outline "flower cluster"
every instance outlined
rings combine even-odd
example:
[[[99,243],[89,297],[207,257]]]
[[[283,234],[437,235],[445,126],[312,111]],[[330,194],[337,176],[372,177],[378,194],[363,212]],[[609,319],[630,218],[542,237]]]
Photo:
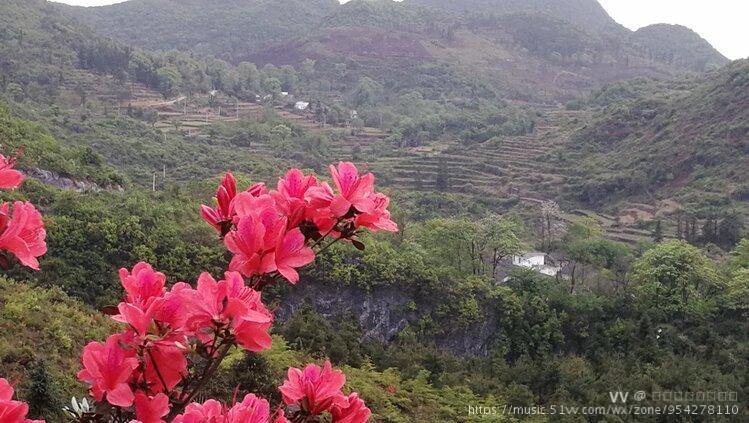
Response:
[[[368,421],[371,412],[355,392],[347,396],[341,391],[346,377],[327,363],[321,368],[311,363],[302,370],[292,368],[280,389],[285,404],[272,411],[267,400],[248,393],[241,402],[229,406],[211,399],[199,404],[194,400],[219,367],[231,348],[238,347],[253,354],[270,348],[272,340],[269,333],[274,316],[263,303],[260,288],[280,278],[295,284],[299,279],[297,269],[313,261],[315,255],[337,241],[346,240],[362,246],[357,237],[362,229],[397,231],[388,209],[389,198],[373,189],[374,175],[360,175],[353,163],[342,163],[330,169],[336,189],[294,168],[278,181],[276,190],[268,190],[261,182],[237,194],[236,181],[229,172],[224,176],[216,193],[216,207],[201,206],[201,215],[220,235],[233,256],[222,281],[206,273],[200,274],[195,287],[182,281],[167,287],[167,277],[143,261],[118,273],[125,295],[123,301],[104,310],[123,326],[123,330],[108,337],[104,342],[92,341],[84,347],[81,357],[82,368],[77,377],[89,385],[89,392],[97,403],[96,410],[80,417],[79,422],[98,421],[141,423],[245,423],[318,422],[324,414],[326,421],[338,423],[362,423]],[[11,223],[6,222],[7,204],[0,209],[0,222],[9,227],[0,237],[0,242],[18,238],[27,250],[14,252],[25,265],[37,266],[35,258],[42,252],[35,240],[43,242],[43,227],[37,212],[27,203],[15,203]]]
[[[341,390],[346,380],[345,376],[341,371],[333,370],[330,362],[326,361],[323,368],[313,364],[308,365],[302,370],[293,367],[288,370],[288,378],[279,389],[282,395],[284,403],[297,415],[308,416],[319,416],[326,411],[330,413],[334,422],[365,422],[369,419],[370,411],[355,392],[346,397]]]
[[[226,272],[224,280],[217,281],[207,273],[200,275],[196,289],[186,283],[176,283],[167,291],[165,275],[154,270],[149,264],[142,262],[135,265],[131,271],[120,269],[120,280],[126,295],[112,316],[114,320],[127,325],[124,331],[110,336],[105,342],[92,342],[85,346],[82,355],[83,370],[79,371],[78,378],[89,384],[92,396],[99,402],[104,401],[114,407],[134,407],[136,415],[156,416],[155,422],[170,412],[170,403],[187,403],[196,393],[195,388],[203,375],[188,370],[188,355],[195,354],[198,360],[210,362],[224,356],[230,347],[237,345],[249,351],[258,352],[270,347],[271,339],[268,333],[273,317],[261,300],[259,292],[247,286],[239,272]]]
[[[41,215],[31,203],[27,202],[15,201],[12,207],[12,211],[9,203],[0,203],[0,249],[8,252],[17,258],[22,264],[35,270],[39,270],[38,257],[46,253],[46,245],[45,241],[46,235]],[[23,174],[13,168],[15,164],[15,157],[6,157],[0,154],[0,189],[13,189],[19,187],[24,179]],[[7,268],[9,264],[7,256],[0,256],[0,267]]]
[[[288,423],[289,421],[285,418],[283,410],[279,410],[272,414],[267,400],[258,397],[253,394],[247,394],[242,401],[229,408],[214,400],[208,400],[202,404],[196,403],[190,404],[186,409],[184,413],[175,417],[172,423],[197,423],[208,422],[237,423]]]
[[[309,244],[317,245],[325,236],[353,241],[362,229],[374,230],[397,231],[397,225],[392,221],[388,209],[389,199],[385,194],[374,192],[374,177],[370,172],[361,176],[353,163],[341,162],[336,166],[329,166],[336,189],[312,175],[305,175],[299,169],[293,169],[277,182],[276,190],[268,190],[263,183],[253,185],[245,191],[237,193],[236,181],[231,173],[227,173],[222,179],[215,196],[216,206],[212,208],[203,204],[200,215],[222,236],[227,249],[234,255],[228,269],[241,272],[246,277],[272,278],[279,275],[294,284],[300,279],[296,269],[314,261],[315,253]]]
[[[43,420],[31,420],[25,418],[28,412],[28,405],[20,401],[12,400],[14,389],[6,379],[0,378],[0,422],[5,423],[43,423]]]

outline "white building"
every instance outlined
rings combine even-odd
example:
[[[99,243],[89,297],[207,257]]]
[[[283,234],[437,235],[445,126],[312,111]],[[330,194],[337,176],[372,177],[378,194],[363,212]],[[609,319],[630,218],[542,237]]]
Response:
[[[512,261],[513,265],[531,269],[548,276],[556,276],[562,269],[562,267],[558,265],[554,265],[553,261],[549,258],[547,254],[540,252],[531,252],[518,256],[513,256]]]
[[[296,110],[303,111],[307,109],[310,103],[308,102],[301,101],[297,101],[294,105],[294,109]]]

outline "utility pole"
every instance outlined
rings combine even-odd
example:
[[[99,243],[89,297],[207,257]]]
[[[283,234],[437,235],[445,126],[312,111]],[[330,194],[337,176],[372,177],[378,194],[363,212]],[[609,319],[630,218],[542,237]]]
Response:
[[[156,192],[156,174],[155,171],[152,175],[152,191]]]
[[[162,174],[164,181],[166,178],[166,169],[165,164],[163,164],[162,170]]]

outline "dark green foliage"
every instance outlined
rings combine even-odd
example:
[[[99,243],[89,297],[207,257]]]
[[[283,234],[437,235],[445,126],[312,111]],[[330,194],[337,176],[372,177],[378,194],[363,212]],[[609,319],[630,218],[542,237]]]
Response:
[[[362,333],[355,316],[347,316],[343,315],[334,321],[330,322],[318,314],[310,307],[305,307],[297,313],[281,327],[281,333],[293,348],[300,351],[304,351],[314,356],[329,357],[334,363],[355,366],[361,366],[363,359],[363,354],[361,342]]]
[[[308,1],[286,0],[281,1],[271,0],[256,1],[226,0],[215,1],[201,0],[176,1],[172,0],[151,0],[119,4],[112,7],[87,8],[79,7],[59,7],[65,12],[78,17],[93,28],[129,44],[154,50],[189,50],[201,56],[210,55],[234,59],[237,63],[255,49],[286,36],[300,34],[311,29],[315,23],[337,6],[336,0],[320,0]],[[236,43],[237,39],[252,40],[252,44]],[[221,31],[215,31],[217,22],[221,22]],[[121,22],[130,22],[138,24],[122,26]],[[203,34],[214,33],[209,41]]]
[[[38,418],[55,416],[59,417],[62,407],[62,402],[61,393],[56,383],[50,373],[48,372],[46,363],[42,360],[34,363],[29,376],[31,384],[26,396],[26,400],[29,405],[29,416],[32,418]]]
[[[55,193],[48,190],[42,190],[49,205],[45,214],[47,218],[48,252],[42,263],[42,271],[32,277],[45,285],[60,286],[72,295],[96,306],[113,304],[119,300],[121,290],[116,272],[119,267],[131,267],[139,261],[148,261],[157,269],[167,274],[172,282],[194,280],[202,270],[219,276],[226,265],[224,252],[214,234],[199,218],[195,201],[183,195],[158,194],[152,195],[131,191],[127,194],[103,192],[98,194]]]

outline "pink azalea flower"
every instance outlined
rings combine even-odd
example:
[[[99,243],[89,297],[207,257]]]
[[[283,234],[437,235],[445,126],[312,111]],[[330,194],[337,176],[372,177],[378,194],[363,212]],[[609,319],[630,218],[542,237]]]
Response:
[[[175,417],[172,423],[225,423],[224,412],[224,407],[217,401],[212,399],[206,401],[202,404],[196,403],[192,403],[186,406],[184,413]]]
[[[272,314],[262,302],[260,292],[246,286],[240,274],[236,272],[226,272],[225,279],[228,300],[225,312],[232,320],[232,332],[241,346],[249,351],[258,352],[270,348],[272,341],[268,331],[272,323]]]
[[[138,360],[131,354],[122,349],[119,344],[120,335],[111,335],[104,344],[97,342],[91,342],[84,347],[82,355],[82,361],[84,368],[77,375],[78,379],[91,385],[91,394],[98,402],[106,395],[106,401],[115,406],[127,407],[133,404],[134,394],[129,384],[133,372],[138,366]]]
[[[252,394],[248,394],[244,398],[242,402],[236,404],[227,412],[226,419],[227,422],[248,423],[269,423],[271,418],[270,413],[270,407],[268,401]]]
[[[212,207],[205,205],[201,205],[201,215],[205,221],[211,225],[222,237],[230,230],[236,214],[234,202],[237,195],[236,188],[236,180],[230,172],[227,172],[222,179],[214,197],[216,203],[216,207]],[[249,188],[242,194],[246,194],[252,197],[259,197],[267,193],[264,183],[257,183]]]
[[[25,178],[23,174],[17,170],[14,169],[16,158],[14,157],[6,157],[0,154],[0,189],[11,189],[19,187]]]
[[[301,267],[313,261],[315,257],[314,251],[306,245],[306,240],[304,236],[298,228],[294,228],[279,239],[274,251],[264,256],[260,268],[262,273],[267,273],[277,271],[294,285],[299,279],[299,275],[295,268]]]
[[[334,195],[330,204],[330,209],[336,217],[341,217],[349,213],[350,208],[353,207],[360,212],[371,213],[374,205],[370,196],[373,192],[374,180],[374,176],[370,172],[360,177],[356,166],[350,162],[340,162],[337,167],[332,165],[329,167],[331,175],[338,192]]]
[[[9,203],[3,203],[0,207],[0,249],[8,251],[18,258],[22,264],[35,270],[39,270],[38,257],[45,254],[47,250],[45,241],[46,235],[41,215],[31,203],[27,202],[16,201],[13,205],[12,215],[9,219]]]
[[[148,396],[144,393],[139,391],[135,393],[134,401],[136,416],[139,423],[162,423],[165,421],[161,418],[168,414],[170,410],[169,399],[167,395],[160,393],[155,396]]]
[[[286,198],[295,198],[304,200],[307,190],[317,184],[317,181],[314,175],[305,176],[301,170],[297,169],[290,169],[283,178],[280,178],[277,185],[277,191]]]
[[[300,222],[304,219],[307,206],[306,194],[309,189],[317,186],[317,179],[312,175],[305,176],[299,169],[291,169],[286,174],[284,178],[279,179],[277,186],[277,190],[271,193],[276,202],[277,206],[283,214],[288,217],[288,225],[290,228],[298,226]]]
[[[233,202],[233,205],[235,213],[235,224],[237,219],[249,216],[257,218],[264,214],[270,213],[276,216],[280,215],[276,209],[276,203],[273,197],[269,194],[254,195],[248,192],[243,192],[236,196]]]
[[[158,331],[151,333],[157,335],[161,335],[167,332],[179,330],[183,325],[185,317],[182,311],[182,302],[180,297],[171,292],[166,292],[165,285],[166,278],[163,273],[154,271],[148,263],[140,262],[134,266],[131,272],[124,268],[120,269],[119,274],[121,282],[126,292],[125,302],[118,304],[119,314],[112,317],[116,321],[128,324],[141,338],[149,334],[149,329],[154,328],[152,321],[159,321]]]
[[[240,219],[237,225],[237,229],[226,234],[224,241],[225,245],[230,252],[234,254],[228,268],[233,271],[238,271],[247,276],[251,276],[257,274],[259,270],[266,231],[264,226],[259,219],[248,216]]]
[[[357,393],[351,393],[348,397],[348,407],[334,407],[331,409],[332,421],[334,423],[366,423],[371,415],[371,411],[359,397]]]
[[[391,220],[390,212],[387,210],[390,200],[385,194],[377,193],[372,196],[374,206],[371,212],[357,215],[355,219],[355,225],[358,227],[364,227],[374,232],[381,230],[392,232],[397,232],[398,228],[397,224]]]
[[[214,198],[217,206],[213,208],[205,205],[201,205],[201,214],[204,220],[214,227],[218,233],[223,235],[225,230],[229,230],[225,226],[232,223],[233,215],[232,201],[236,195],[236,180],[229,171],[222,178]]]
[[[207,273],[200,274],[197,290],[185,289],[179,291],[185,302],[188,316],[186,325],[206,342],[212,338],[212,329],[216,324],[223,325],[231,324],[231,331],[240,345],[251,351],[260,351],[270,347],[271,341],[268,331],[272,323],[272,315],[261,302],[260,293],[246,286],[241,276],[236,272],[227,272],[224,280],[218,282]]]
[[[31,420],[25,418],[28,412],[28,406],[25,402],[11,400],[14,394],[14,389],[6,379],[0,377],[0,422],[5,423],[44,423],[44,420]]]
[[[166,277],[163,273],[154,271],[150,264],[143,262],[139,262],[133,268],[131,272],[124,268],[119,269],[119,277],[122,285],[126,292],[125,301],[139,308],[146,309],[150,303],[156,298],[162,297],[165,292],[165,287]]]
[[[302,370],[295,368],[288,368],[288,378],[279,389],[286,404],[290,405],[299,404],[302,409],[315,416],[334,407],[344,408],[348,407],[348,399],[342,394],[341,389],[345,382],[345,376],[341,371],[333,370],[330,362],[326,361],[323,368],[313,364],[309,364]]]
[[[181,382],[184,377],[188,373],[187,369],[188,363],[186,358],[184,349],[176,344],[178,342],[183,343],[183,337],[167,338],[149,343],[146,347],[147,351],[145,355],[145,379],[150,383],[150,389],[154,392],[163,392],[170,391]]]

